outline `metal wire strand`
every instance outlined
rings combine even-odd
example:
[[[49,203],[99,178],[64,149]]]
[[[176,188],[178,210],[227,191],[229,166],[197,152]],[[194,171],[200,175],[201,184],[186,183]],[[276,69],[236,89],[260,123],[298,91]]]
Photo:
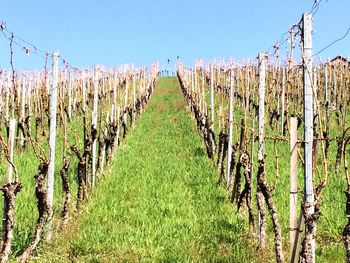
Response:
[[[327,49],[336,43],[346,38],[347,36],[350,32],[350,25],[347,29],[346,33],[341,37],[333,41],[329,44],[323,48],[314,55],[314,57],[320,54]]]

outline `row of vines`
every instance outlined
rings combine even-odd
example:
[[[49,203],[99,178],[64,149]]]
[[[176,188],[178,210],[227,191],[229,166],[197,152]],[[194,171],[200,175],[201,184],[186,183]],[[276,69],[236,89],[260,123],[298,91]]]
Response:
[[[137,116],[142,114],[153,91],[160,65],[156,63],[148,67],[137,68],[133,65],[124,65],[113,68],[105,68],[101,66],[83,69],[73,68],[63,60],[61,67],[59,67],[59,56],[57,52],[50,55],[46,53],[44,69],[40,71],[15,71],[11,55],[12,70],[0,70],[0,164],[1,178],[3,197],[3,218],[0,262],[6,262],[11,255],[24,263],[42,239],[50,239],[52,235],[67,228],[72,216],[78,215],[98,181],[104,176],[108,174],[108,170],[119,145],[123,142],[128,132],[134,127]],[[52,68],[48,66],[49,58],[52,58]]]
[[[256,244],[262,253],[274,246],[276,262],[284,262],[287,254],[291,262],[313,262],[312,248],[317,244],[324,250],[343,241],[346,249],[346,259],[350,261],[350,178],[348,168],[348,160],[350,137],[349,107],[350,101],[350,63],[342,57],[329,61],[315,63],[309,69],[305,57],[303,27],[295,24],[289,31],[288,52],[287,59],[279,56],[280,45],[275,44],[273,54],[261,53],[258,59],[242,62],[230,60],[226,62],[218,60],[206,65],[203,60],[198,60],[193,68],[177,63],[177,72],[183,93],[205,143],[208,157],[211,158],[220,175],[218,181],[224,184],[230,192],[230,200],[236,207],[237,211],[246,217],[249,225],[248,240]],[[313,202],[308,202],[304,180],[305,145],[308,143],[304,137],[305,123],[305,73],[310,78],[313,98],[311,106],[313,113],[312,168]],[[295,51],[297,43],[300,43],[300,51]],[[302,59],[295,59],[297,53]],[[273,239],[269,238],[270,233]]]

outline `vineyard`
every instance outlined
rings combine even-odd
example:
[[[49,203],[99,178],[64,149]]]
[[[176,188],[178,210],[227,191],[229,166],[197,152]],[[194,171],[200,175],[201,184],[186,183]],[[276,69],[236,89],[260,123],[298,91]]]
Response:
[[[299,254],[301,262],[311,262],[316,244],[320,244],[318,253],[328,260],[336,261],[333,253],[341,254],[342,238],[349,254],[348,208],[350,183],[347,158],[349,151],[349,138],[348,114],[349,96],[348,92],[350,63],[342,57],[312,66],[312,57],[306,54],[308,41],[305,40],[307,29],[304,15],[300,26],[293,26],[290,31],[291,41],[288,59],[280,59],[278,55],[279,45],[274,46],[273,58],[269,58],[267,53],[260,54],[256,62],[223,61],[206,65],[199,59],[193,69],[178,62],[178,76],[183,93],[205,143],[207,154],[220,174],[219,181],[224,184],[230,193],[230,202],[234,205],[237,212],[245,215],[253,235],[257,233],[255,241],[260,250],[274,246],[277,262],[283,262],[287,257],[293,262],[298,260]],[[293,52],[299,37],[301,45],[302,64],[295,63]],[[327,258],[329,252],[331,257]]]
[[[5,23],[0,22],[0,30],[9,48],[9,68],[0,69],[0,180],[3,197],[0,206],[3,215],[0,262],[313,262],[350,262],[350,178],[348,160],[350,149],[350,61],[341,55],[328,60],[317,59],[324,51],[347,36],[350,30],[317,52],[313,49],[313,20],[321,1],[315,1],[311,11],[303,14],[299,22],[292,25],[273,46],[253,59],[214,59],[209,62],[198,58],[193,66],[185,65],[177,55],[175,73],[155,62],[146,66],[127,64],[116,66],[75,67],[58,52],[45,52],[11,32]],[[39,70],[16,70],[16,56],[18,52],[37,55],[44,66]]]
[[[134,128],[136,119],[144,110],[153,91],[159,66],[155,63],[148,68],[135,68],[132,64],[113,69],[105,69],[101,66],[96,66],[92,69],[84,69],[70,68],[66,62],[60,71],[58,66],[59,55],[56,51],[52,56],[52,68],[47,68],[49,54],[46,54],[45,69],[39,72],[21,72],[1,71],[1,160],[1,172],[7,176],[2,178],[4,199],[3,206],[3,238],[1,254],[2,262],[6,262],[12,249],[13,254],[19,256],[19,261],[24,262],[44,237],[50,239],[55,229],[64,230],[72,213],[79,213],[83,204],[88,200],[90,194],[101,177],[105,176],[118,146],[123,143],[129,130]],[[12,45],[13,35],[10,39]]]

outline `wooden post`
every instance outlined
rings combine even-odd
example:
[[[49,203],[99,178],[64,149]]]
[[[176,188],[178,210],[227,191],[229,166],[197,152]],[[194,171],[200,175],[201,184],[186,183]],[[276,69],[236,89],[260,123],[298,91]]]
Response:
[[[145,86],[144,79],[144,68],[142,68],[140,72],[139,93],[139,99],[141,100],[142,97],[144,92],[144,84]],[[140,112],[142,115],[143,111],[143,107],[141,102],[140,104]]]
[[[324,71],[324,84],[325,94],[326,112],[326,132],[327,136],[329,136],[330,122],[330,102],[329,98],[328,83],[328,71],[327,64],[325,64]]]
[[[54,182],[54,178],[55,158],[55,152],[56,130],[56,124],[57,108],[57,104],[58,70],[58,58],[59,54],[57,50],[53,54],[53,62],[52,66],[53,70],[53,76],[51,88],[50,93],[50,126],[49,137],[50,157],[48,171],[48,197],[51,208],[53,204]]]
[[[9,160],[11,162],[7,162],[6,171],[6,180],[8,184],[13,182],[12,176],[13,172],[13,165],[12,167],[13,162],[14,142],[15,134],[15,130],[16,120],[13,118],[9,120],[9,130],[8,145],[7,143],[8,148]],[[4,205],[2,221],[2,237],[3,243],[5,239],[6,241],[6,236],[7,232],[6,228],[8,223],[8,219],[9,213],[8,209],[5,208],[9,206],[5,198],[4,201],[3,205]],[[3,256],[1,261],[5,262],[6,261],[7,263],[7,260],[3,261],[5,257],[4,258]],[[13,227],[13,223],[12,221],[12,225]],[[16,180],[17,182],[17,177]],[[12,237],[13,239],[13,234]]]
[[[297,182],[297,160],[298,156],[297,149],[297,117],[291,117],[290,120],[290,222],[289,226],[290,236],[290,247],[291,261],[293,257],[293,250],[297,229],[297,189],[298,191]]]
[[[245,124],[244,124],[246,127],[247,115],[249,111],[249,107],[250,91],[250,73],[249,68],[247,65],[246,72],[246,93],[245,110],[245,114],[244,112],[245,120]]]
[[[300,250],[301,248],[302,237],[304,233],[304,219],[302,211],[300,211],[300,213],[297,224],[297,228],[295,232],[295,238],[291,253],[291,257],[290,262],[293,263],[298,263],[299,261]]]
[[[85,115],[86,107],[86,83],[85,76],[85,72],[83,69],[82,74],[82,108]]]
[[[105,154],[106,156],[106,150],[105,152],[106,147],[103,147],[103,151],[101,151],[102,158],[100,159],[102,159],[101,168],[101,175],[105,174],[104,173],[104,168],[106,159]],[[106,124],[104,130],[104,137],[107,137],[108,130],[107,126],[108,124],[109,114],[107,111],[106,118]]]
[[[111,110],[110,112],[111,116],[109,122],[113,124],[114,126],[116,122],[116,113],[115,106],[113,103],[111,106]]]
[[[315,212],[313,185],[313,162],[312,157],[313,153],[313,139],[314,135],[313,128],[313,101],[312,78],[313,54],[312,43],[312,14],[303,13],[303,41],[304,59],[303,63],[304,95],[304,163],[304,200],[307,205],[305,209],[305,216],[310,216]],[[314,235],[310,244],[306,244],[306,246],[310,246],[310,258],[311,262],[315,262],[315,240]]]
[[[327,62],[324,66],[324,91],[325,97],[324,97],[326,104],[326,106],[329,102],[328,89],[328,71]]]
[[[214,132],[214,113],[215,115],[214,106],[214,81],[213,64],[211,64],[210,67],[210,91],[211,91],[210,95],[210,99],[211,103],[210,102],[211,113],[212,129]]]
[[[259,99],[258,122],[258,160],[259,162],[263,162],[264,158],[264,125],[265,103],[265,76],[266,64],[267,54],[265,53],[260,53],[258,57],[259,67]],[[258,211],[258,225],[259,241],[262,242],[262,238],[261,237],[265,235],[262,230],[261,213],[259,209]]]
[[[6,120],[9,120],[10,115],[9,112],[9,101],[10,97],[9,92],[10,94],[10,87],[9,89],[10,83],[9,85],[9,80],[7,80],[6,85],[6,90],[5,105],[5,116]]]
[[[25,110],[26,92],[26,77],[25,73],[23,73],[23,77],[21,83],[21,85],[19,85],[19,89],[22,85],[21,94],[21,105],[20,118],[20,122],[23,122],[24,125],[25,115]],[[21,137],[20,143],[22,148],[25,146],[25,140],[24,135],[21,131],[20,135]]]
[[[205,114],[205,103],[206,105],[205,98],[205,71],[204,64],[202,68],[202,72],[201,76],[202,74],[201,89],[202,87],[201,92],[202,105],[201,110],[202,114]]]
[[[69,121],[71,121],[72,115],[72,72],[70,72],[69,75],[68,85],[67,89],[68,95],[68,117]]]
[[[120,106],[118,106],[117,109],[117,116],[116,120],[117,130],[116,135],[116,139],[115,143],[117,144],[118,147],[119,140],[120,126]]]
[[[43,105],[40,102],[39,96],[40,88],[34,88],[33,96],[34,98],[34,112],[35,112],[34,116],[35,120],[38,115],[39,117],[40,111],[40,105]],[[35,87],[39,87],[43,84],[38,80],[36,81],[34,81],[33,86]],[[36,130],[36,135],[35,135],[37,138],[38,130]],[[45,95],[40,95],[43,96]],[[39,130],[39,127],[38,128]]]
[[[24,119],[25,119],[25,109],[26,93],[26,75],[24,72],[23,75],[21,82],[19,86],[20,89],[20,87],[22,88],[21,91],[21,118]]]
[[[77,103],[77,99],[78,95],[77,94],[78,83],[77,76],[74,82],[73,80],[72,93],[72,99],[73,97],[72,106],[72,111],[75,112],[76,110]]]
[[[101,92],[100,92],[102,97],[103,103],[107,103],[106,99],[109,99],[109,95],[108,98],[106,98],[107,90],[108,83],[106,83],[106,77],[102,75],[102,79],[101,77],[102,83]]]
[[[128,105],[128,95],[129,77],[127,74],[126,79],[125,95],[124,105],[123,112],[123,117],[125,125],[126,128],[127,126],[127,114],[126,109]]]
[[[281,102],[282,106],[281,119],[281,133],[282,137],[284,133],[284,124],[285,120],[284,119],[285,115],[284,117],[285,107],[285,67],[283,67],[282,72],[282,89]]]
[[[8,145],[7,145],[9,153],[10,161],[11,162],[13,163],[14,144],[15,134],[16,121],[14,118],[9,120],[9,130]],[[7,162],[6,169],[6,179],[7,183],[13,182],[12,181],[13,167],[11,163]]]
[[[314,112],[317,112],[317,72],[315,67],[313,70],[313,108]]]
[[[153,75],[152,69],[152,67],[149,71],[149,81],[152,82],[153,77],[152,73]],[[152,84],[151,87],[151,94],[153,94],[154,90],[154,86],[156,86]]]
[[[27,98],[27,102],[29,115],[33,114],[32,113],[31,97],[32,95],[32,80],[30,77],[28,80]],[[33,99],[35,102],[35,99],[33,95]]]
[[[133,121],[132,125],[134,129],[135,126],[135,118],[136,114],[135,116],[136,110],[136,71],[134,71],[133,74],[133,111],[132,113],[133,117]]]
[[[113,79],[113,102],[114,108],[113,113],[112,117],[113,115],[113,125],[117,124],[116,123],[116,118],[117,102],[117,75],[115,71],[113,75],[114,76]]]
[[[233,72],[233,68],[231,68],[230,71],[230,88],[229,107],[229,129],[228,140],[227,159],[227,171],[226,176],[227,188],[229,188],[230,184],[230,175],[231,163],[232,147],[232,143],[233,123],[233,85],[234,79]]]
[[[93,74],[94,82],[94,93],[93,104],[92,121],[92,125],[94,129],[97,129],[98,111],[98,102],[99,82],[99,67],[95,65]],[[97,145],[97,141],[96,138],[93,142],[92,151],[92,178],[91,182],[92,186],[95,186],[96,174],[96,165]]]
[[[196,101],[197,99],[197,66],[195,63],[194,74],[194,97]]]
[[[47,90],[46,89],[47,95],[50,95],[51,90],[50,85],[50,74],[46,73],[47,74],[46,79],[46,81],[45,86]]]
[[[337,107],[337,84],[336,71],[336,67],[334,64],[333,69],[333,98],[334,102],[333,103],[334,107]]]
[[[14,103],[12,105],[12,117],[15,117],[15,111],[19,116],[21,113],[20,111],[21,107],[20,107],[22,88],[21,90],[22,85],[22,81],[23,83],[24,81],[21,76],[18,76],[17,80],[17,82],[18,80],[16,89],[17,91],[17,97],[13,96],[13,101]],[[12,84],[14,85],[16,84]],[[14,87],[16,86],[12,86]]]
[[[260,53],[259,56],[259,101],[258,122],[258,143],[259,141],[258,148],[258,159],[259,161],[263,161],[264,157],[264,125],[265,103],[265,78],[266,62],[267,54],[264,53]]]
[[[190,94],[193,96],[194,96],[194,92],[195,88],[194,88],[195,86],[194,69],[191,69],[191,90]]]
[[[219,105],[219,109],[218,122],[218,127],[220,132],[222,127],[221,121],[222,117],[221,119],[222,113],[222,107],[223,106]]]
[[[254,150],[255,126],[255,112],[251,114],[251,126],[252,124],[251,133],[251,139],[252,137],[251,144],[251,149],[250,147],[251,156],[250,175],[251,180],[250,181],[250,186],[252,190],[253,183],[254,169],[253,164],[252,166],[255,157]],[[255,92],[251,93],[254,94],[254,93]],[[254,99],[253,100],[254,102]]]

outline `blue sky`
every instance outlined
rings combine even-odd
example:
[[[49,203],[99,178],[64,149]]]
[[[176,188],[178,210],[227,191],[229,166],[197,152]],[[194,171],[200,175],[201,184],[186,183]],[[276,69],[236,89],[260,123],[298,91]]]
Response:
[[[64,0],[57,1],[49,0],[1,0],[0,20],[6,22],[8,30],[44,50],[57,50],[74,66],[83,67],[99,64],[110,66],[133,62],[139,65],[147,65],[154,61],[160,61],[162,65],[166,65],[168,57],[173,62],[178,55],[184,63],[192,65],[197,57],[209,61],[215,58],[251,58],[272,46],[290,26],[300,20],[302,13],[310,10],[314,0],[223,0],[219,1],[179,0],[88,0],[84,1]],[[314,18],[314,47],[315,53],[333,40],[342,36],[350,25],[350,18],[348,14],[350,7],[350,0],[323,0]],[[27,56],[19,48],[15,48],[14,64],[17,69],[29,68],[38,69],[43,68],[44,60],[33,55]],[[321,54],[322,59],[340,54],[350,56],[350,33],[347,38],[336,44]],[[8,68],[10,54],[7,40],[0,34],[0,67]]]

